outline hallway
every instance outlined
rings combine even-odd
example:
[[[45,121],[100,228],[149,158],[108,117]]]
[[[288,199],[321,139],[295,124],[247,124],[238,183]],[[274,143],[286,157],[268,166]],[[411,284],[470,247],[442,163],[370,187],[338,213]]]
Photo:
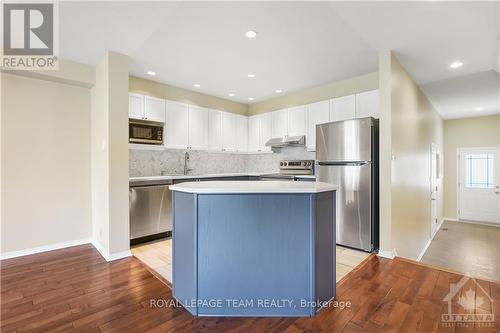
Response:
[[[441,226],[421,260],[422,263],[449,269],[453,271],[470,274],[470,276],[500,281],[500,227],[459,222],[445,221]]]

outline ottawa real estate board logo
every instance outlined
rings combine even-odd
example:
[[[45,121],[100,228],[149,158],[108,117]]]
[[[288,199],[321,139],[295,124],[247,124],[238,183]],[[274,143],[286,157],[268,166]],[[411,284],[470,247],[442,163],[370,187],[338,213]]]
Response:
[[[3,30],[3,50],[1,62],[2,69],[25,70],[54,70],[58,69],[58,44],[57,33],[58,29],[57,20],[58,16],[57,7],[57,3],[49,2],[23,3],[19,2],[3,2],[2,6]]]

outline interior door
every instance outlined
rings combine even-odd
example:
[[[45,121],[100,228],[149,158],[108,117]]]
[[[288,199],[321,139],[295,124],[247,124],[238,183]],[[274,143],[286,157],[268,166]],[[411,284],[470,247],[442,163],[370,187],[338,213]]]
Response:
[[[477,149],[460,149],[459,154],[459,182],[458,186],[459,190],[459,208],[458,215],[460,219],[492,223],[500,223],[500,191],[499,187],[500,175],[500,148],[496,147],[495,148]]]

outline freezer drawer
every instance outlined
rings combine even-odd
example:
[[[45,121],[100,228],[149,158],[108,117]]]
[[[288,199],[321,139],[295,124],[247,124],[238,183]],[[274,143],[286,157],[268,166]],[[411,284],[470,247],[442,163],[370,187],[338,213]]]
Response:
[[[372,163],[367,163],[353,164],[351,165],[339,165],[317,166],[317,177],[320,181],[338,185],[337,197],[336,226],[336,238],[337,244],[372,252],[374,246],[373,233],[372,170]]]
[[[130,187],[129,192],[130,214],[130,240],[167,232],[172,230],[172,193],[168,188],[169,185],[152,185],[154,186]]]

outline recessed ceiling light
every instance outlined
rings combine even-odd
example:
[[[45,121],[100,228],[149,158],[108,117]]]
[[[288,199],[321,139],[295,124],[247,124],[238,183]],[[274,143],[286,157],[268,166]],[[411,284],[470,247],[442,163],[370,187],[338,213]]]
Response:
[[[456,61],[452,62],[449,66],[450,68],[455,69],[459,68],[463,66],[463,62],[459,61]]]
[[[275,92],[278,93],[282,93],[282,90],[280,89],[276,89]]]
[[[255,38],[257,36],[257,32],[252,30],[250,30],[246,32],[245,35],[248,38]]]
[[[481,106],[479,106],[474,108],[476,109],[474,110],[478,111],[482,111],[484,108]]]
[[[156,72],[152,71],[148,71],[147,74],[151,76],[155,76],[156,74]]]
[[[253,101],[255,99],[253,97],[249,97],[248,100]]]
[[[250,78],[255,78],[255,74],[248,74],[247,76]]]
[[[201,85],[197,83],[193,84],[193,86],[197,88],[201,87]]]
[[[228,94],[230,97],[234,97],[235,95],[235,93],[230,93]]]

